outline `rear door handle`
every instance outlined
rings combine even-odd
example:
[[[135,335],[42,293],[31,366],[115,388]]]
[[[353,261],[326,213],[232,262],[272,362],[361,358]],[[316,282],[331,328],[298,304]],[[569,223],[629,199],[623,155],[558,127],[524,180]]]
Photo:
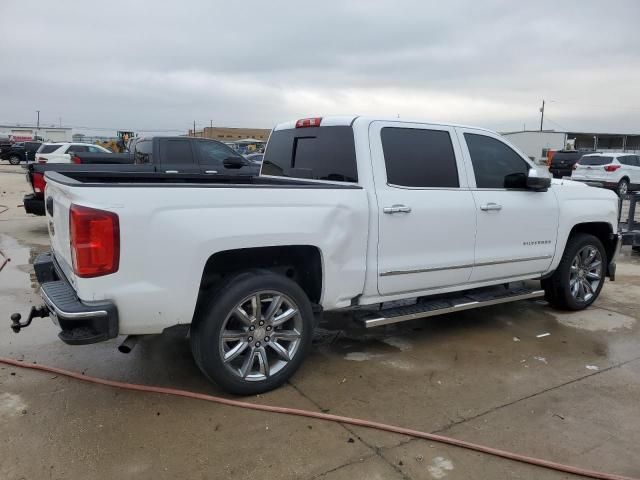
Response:
[[[216,174],[219,172],[216,170],[206,170],[205,173],[208,174]]]
[[[165,173],[179,173],[178,170],[166,170]]]
[[[405,213],[410,213],[411,211],[411,207],[399,204],[396,204],[390,207],[384,207],[382,211],[386,214]]]
[[[498,211],[502,209],[502,205],[495,203],[491,202],[481,206],[480,209],[483,211]]]

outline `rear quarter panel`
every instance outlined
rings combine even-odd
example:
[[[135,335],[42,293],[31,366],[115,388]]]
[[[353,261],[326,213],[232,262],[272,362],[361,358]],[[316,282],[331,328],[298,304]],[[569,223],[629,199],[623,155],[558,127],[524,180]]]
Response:
[[[321,253],[323,271],[322,302],[323,308],[335,308],[349,305],[350,299],[362,292],[364,282],[368,211],[366,194],[363,189],[255,188],[165,187],[55,187],[57,201],[67,213],[70,202],[115,212],[119,215],[121,248],[119,270],[113,274],[92,279],[73,278],[79,299],[86,301],[109,299],[116,303],[119,313],[121,334],[160,333],[165,327],[191,322],[204,266],[208,258],[215,253],[232,249],[284,245],[310,245],[318,247]],[[53,240],[55,252],[69,252],[68,233]],[[60,222],[65,222],[64,212],[56,212]]]

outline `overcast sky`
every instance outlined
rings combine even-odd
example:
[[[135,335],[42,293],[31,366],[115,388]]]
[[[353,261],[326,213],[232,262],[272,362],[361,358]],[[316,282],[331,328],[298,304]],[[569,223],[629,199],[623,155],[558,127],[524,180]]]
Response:
[[[404,117],[479,125],[502,131],[538,128],[540,100],[547,99],[545,128],[640,133],[640,1],[454,1],[224,1],[60,1],[0,0],[0,122],[35,122],[35,110],[41,110],[41,124],[57,124],[114,129],[186,131],[196,121],[198,125],[270,127],[276,123],[305,116],[354,113]]]

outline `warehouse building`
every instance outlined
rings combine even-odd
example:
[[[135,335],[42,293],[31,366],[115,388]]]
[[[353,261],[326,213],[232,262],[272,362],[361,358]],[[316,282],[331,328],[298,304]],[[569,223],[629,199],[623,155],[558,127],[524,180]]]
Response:
[[[546,162],[548,150],[560,150],[566,148],[568,144],[578,150],[594,150],[604,152],[610,151],[640,153],[640,134],[607,133],[589,132],[563,132],[552,130],[535,131],[530,130],[507,132],[501,133],[505,138],[516,146],[535,162],[540,163]]]
[[[17,142],[34,140],[39,138],[45,141],[56,142],[72,142],[72,129],[65,127],[57,127],[53,126],[49,127],[44,126],[12,125],[0,125],[0,138],[7,138],[11,141]]]
[[[228,143],[232,143],[249,138],[258,140],[263,142],[267,142],[271,129],[247,128],[219,127],[206,127],[202,130],[196,130],[195,135],[193,130],[189,130],[189,136],[194,136],[212,139]]]

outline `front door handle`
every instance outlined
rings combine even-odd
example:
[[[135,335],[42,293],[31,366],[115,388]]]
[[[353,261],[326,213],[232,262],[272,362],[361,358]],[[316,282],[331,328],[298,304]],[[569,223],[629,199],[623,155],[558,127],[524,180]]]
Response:
[[[495,203],[491,202],[481,206],[480,209],[483,211],[498,211],[502,209],[502,205]]]
[[[410,213],[411,211],[411,207],[399,204],[396,204],[390,207],[384,207],[382,211],[386,214],[405,213]]]
[[[205,173],[208,174],[216,174],[219,172],[216,170],[206,170]]]
[[[171,174],[175,173],[179,173],[178,170],[166,170],[165,173],[171,173]]]

